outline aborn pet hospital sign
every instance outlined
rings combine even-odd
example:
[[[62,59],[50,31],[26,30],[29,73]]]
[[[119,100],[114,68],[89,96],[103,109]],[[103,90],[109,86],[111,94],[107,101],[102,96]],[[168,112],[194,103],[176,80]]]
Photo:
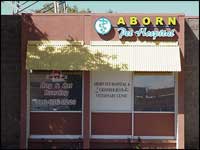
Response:
[[[129,17],[129,27],[125,21],[124,17],[119,17],[116,23],[118,25],[113,27],[111,22],[108,18],[102,17],[97,19],[94,25],[96,32],[101,35],[108,35],[112,28],[117,28],[117,30],[119,33],[119,39],[121,39],[124,37],[133,37],[134,35],[138,37],[150,37],[154,40],[158,37],[174,37],[175,35],[175,29],[172,29],[176,26],[177,20],[176,22],[176,17],[167,17],[167,23],[168,24],[164,25],[163,20],[165,20],[161,17],[156,17],[155,20],[155,26],[150,26],[151,22],[151,18],[149,17],[143,17],[140,21],[142,25],[138,26],[138,23],[139,21],[137,17]],[[150,27],[156,28],[157,27],[162,28],[164,29],[158,30],[149,30]],[[137,30],[133,29],[134,27],[138,27]],[[168,27],[168,31],[167,29]]]

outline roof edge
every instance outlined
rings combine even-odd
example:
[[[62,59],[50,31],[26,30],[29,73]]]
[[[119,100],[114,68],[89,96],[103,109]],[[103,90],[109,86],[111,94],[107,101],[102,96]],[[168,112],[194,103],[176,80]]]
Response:
[[[26,15],[41,16],[88,16],[103,15],[113,16],[120,15],[127,16],[131,15],[140,16],[185,16],[185,14],[183,13],[69,13],[63,14],[65,13],[60,14],[50,13],[22,13],[22,15]]]

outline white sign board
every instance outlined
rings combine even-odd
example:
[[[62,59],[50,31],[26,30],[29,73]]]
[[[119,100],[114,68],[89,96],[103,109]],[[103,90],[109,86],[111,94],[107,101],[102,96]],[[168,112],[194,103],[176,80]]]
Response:
[[[99,111],[123,111],[128,112],[126,111],[131,111],[131,103],[132,95],[131,97],[132,83],[131,85],[132,73],[130,72],[103,72],[93,71],[95,72],[91,72],[91,108],[92,112]]]

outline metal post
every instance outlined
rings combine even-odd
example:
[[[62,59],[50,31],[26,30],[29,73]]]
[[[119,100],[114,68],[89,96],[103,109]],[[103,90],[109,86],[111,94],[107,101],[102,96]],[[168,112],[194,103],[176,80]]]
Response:
[[[16,4],[17,8],[17,13],[16,11],[17,15],[20,9],[20,4],[18,0]]]
[[[14,5],[15,1],[12,1],[12,13],[14,16]]]
[[[68,13],[67,9],[68,10],[67,2],[65,2],[65,13]]]
[[[63,3],[63,13],[66,13],[66,5],[67,4]]]
[[[57,7],[57,13],[59,13],[59,3],[60,2],[56,1]]]
[[[56,6],[56,1],[54,1],[54,13],[58,12],[57,11]]]

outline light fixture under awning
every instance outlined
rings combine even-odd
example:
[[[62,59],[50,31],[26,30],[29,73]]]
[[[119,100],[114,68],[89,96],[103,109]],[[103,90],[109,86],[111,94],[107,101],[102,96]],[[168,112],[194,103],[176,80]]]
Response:
[[[102,45],[84,45],[78,42],[54,41],[53,42],[49,41],[42,42],[30,41],[28,42],[27,51],[26,68],[34,70],[90,70],[107,71],[111,70],[126,71],[155,71],[176,72],[181,71],[180,54],[179,45],[147,45],[143,44],[135,45]]]

